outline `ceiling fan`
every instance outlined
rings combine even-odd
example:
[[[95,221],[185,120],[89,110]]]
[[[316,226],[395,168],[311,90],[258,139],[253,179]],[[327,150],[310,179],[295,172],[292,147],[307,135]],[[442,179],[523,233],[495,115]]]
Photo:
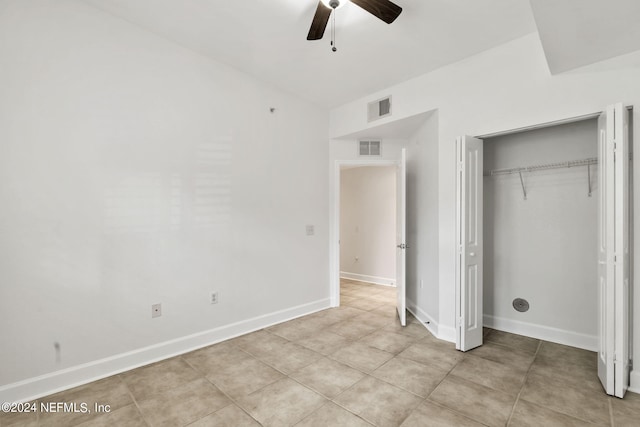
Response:
[[[334,10],[350,1],[390,25],[403,12],[401,7],[388,0],[319,0],[317,8],[306,40],[317,40],[322,39],[330,17]],[[336,49],[332,36],[332,49],[335,53]],[[333,13],[334,17],[335,22],[335,13]]]

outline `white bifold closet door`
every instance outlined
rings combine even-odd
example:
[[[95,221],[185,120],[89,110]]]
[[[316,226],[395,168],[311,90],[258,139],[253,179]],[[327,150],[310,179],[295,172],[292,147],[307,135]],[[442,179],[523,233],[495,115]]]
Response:
[[[456,138],[456,156],[457,161],[456,174],[456,321],[456,349],[466,351],[482,345],[483,339],[483,158],[483,141],[469,136]]]
[[[396,274],[397,310],[400,322],[402,326],[406,326],[406,224],[406,149],[402,148],[401,158],[397,167],[396,178],[396,240],[397,244],[396,251]]]
[[[629,165],[628,112],[621,103],[608,107],[599,119],[598,134],[598,159],[600,167],[599,177],[598,224],[598,320],[599,327],[598,374],[607,394],[622,398],[627,390],[629,378],[629,207]]]

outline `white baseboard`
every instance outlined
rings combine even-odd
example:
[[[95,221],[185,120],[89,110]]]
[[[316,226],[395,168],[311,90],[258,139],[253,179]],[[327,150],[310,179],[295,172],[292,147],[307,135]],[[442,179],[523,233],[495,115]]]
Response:
[[[483,318],[484,326],[498,330],[531,337],[574,347],[585,349],[591,351],[597,351],[598,345],[598,337],[595,335],[588,335],[560,329],[493,316],[484,314]]]
[[[411,300],[407,299],[407,310],[413,314],[436,338],[451,342],[455,342],[455,330],[441,325],[433,319],[434,318],[421,309]]]
[[[450,326],[440,325],[439,330],[439,337],[440,339],[454,343],[456,342],[456,332],[455,328]]]
[[[418,307],[417,308],[416,304],[409,300],[407,300],[407,310],[417,318],[434,337],[438,338],[438,323],[434,321],[432,317]]]
[[[371,283],[388,286],[396,286],[396,282],[395,278],[389,278],[373,276],[359,274],[355,273],[346,272],[340,271],[340,278]]]
[[[325,309],[330,307],[329,299],[324,299],[245,320],[139,349],[83,364],[0,387],[0,402],[19,402],[28,401],[104,378],[152,363],[182,354],[248,333],[305,315]]]
[[[640,371],[638,370],[633,370],[630,374],[630,380],[629,391],[640,394]]]

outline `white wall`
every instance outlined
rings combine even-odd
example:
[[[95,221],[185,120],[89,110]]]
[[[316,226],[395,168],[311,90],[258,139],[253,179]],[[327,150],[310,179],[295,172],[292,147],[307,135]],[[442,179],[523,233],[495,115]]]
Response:
[[[341,277],[349,278],[387,285],[395,284],[396,264],[396,166],[363,166],[342,169],[340,181],[340,262]]]
[[[429,114],[424,123],[409,140],[407,151],[407,241],[406,283],[407,303],[409,308],[422,322],[427,323],[428,328],[435,334],[439,334],[437,321],[439,312],[438,237],[439,233],[438,210],[434,208],[438,203],[438,111]]]
[[[328,306],[328,112],[275,89],[222,64],[217,63],[75,0],[3,0],[0,4],[0,282],[0,402],[28,398],[120,371],[256,328]],[[151,304],[163,304],[163,316],[151,320]],[[209,291],[219,291],[220,304],[209,305]],[[305,236],[305,225],[315,224],[316,236]]]
[[[592,196],[588,195],[588,171],[587,166],[522,173],[527,196],[525,201],[519,174],[486,176],[491,170],[563,162],[597,157],[597,120],[584,121],[487,139],[484,142],[484,304],[485,325],[513,330],[517,328],[523,333],[534,335],[553,333],[555,339],[567,344],[597,350],[597,256],[597,199],[598,195],[597,166],[591,166]],[[522,313],[515,310],[512,305],[513,298],[525,298],[530,304],[529,311]]]
[[[439,119],[438,174],[439,196],[437,207],[439,227],[439,309],[440,336],[454,340],[455,256],[455,136],[464,134],[481,135],[574,117],[601,111],[608,105],[618,102],[636,106],[633,122],[640,124],[640,82],[637,77],[640,66],[640,52],[556,76],[550,75],[537,34],[533,33],[462,61],[402,83],[331,110],[331,136],[347,135],[367,128],[365,110],[367,102],[392,94],[394,102],[394,118],[383,119],[387,122],[437,109]],[[640,354],[640,292],[635,292],[634,309],[634,354]],[[632,386],[640,392],[640,376],[637,371],[632,374]],[[636,220],[640,215],[639,197],[634,197]],[[640,138],[637,131],[634,135],[634,151],[638,152]],[[640,188],[640,174],[634,174],[634,188]],[[640,234],[636,226],[634,240],[636,248],[640,242]],[[639,266],[640,256],[636,250],[634,265]]]

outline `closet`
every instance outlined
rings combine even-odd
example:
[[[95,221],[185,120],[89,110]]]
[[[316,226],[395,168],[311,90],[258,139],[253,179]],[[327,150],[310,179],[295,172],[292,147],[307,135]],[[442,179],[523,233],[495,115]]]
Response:
[[[483,326],[541,339],[597,351],[598,374],[607,394],[623,397],[628,384],[630,366],[629,341],[629,325],[632,283],[630,234],[632,229],[631,194],[631,158],[629,137],[632,133],[629,109],[620,103],[607,107],[603,113],[585,119],[482,139],[465,136],[456,139],[456,307],[456,348],[465,352],[483,344]]]
[[[556,341],[593,350],[597,348],[597,215],[598,169],[597,161],[598,139],[597,119],[582,121],[484,139],[483,168],[483,232],[484,238],[483,255],[483,300],[484,326],[535,336],[553,335]]]

